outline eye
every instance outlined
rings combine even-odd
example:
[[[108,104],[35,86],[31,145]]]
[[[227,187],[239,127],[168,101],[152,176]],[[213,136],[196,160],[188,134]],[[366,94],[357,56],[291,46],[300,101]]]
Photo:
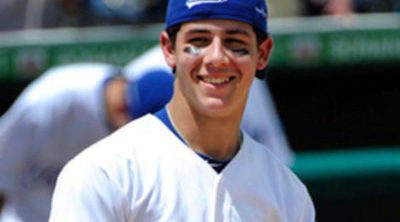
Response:
[[[189,41],[188,42],[193,45],[199,47],[207,46],[208,45],[210,41],[209,38],[205,37],[196,37],[189,39]]]
[[[230,39],[226,39],[225,42],[226,46],[234,53],[238,55],[245,55],[249,54],[249,50],[247,46],[246,42],[239,39],[233,38],[228,38]]]

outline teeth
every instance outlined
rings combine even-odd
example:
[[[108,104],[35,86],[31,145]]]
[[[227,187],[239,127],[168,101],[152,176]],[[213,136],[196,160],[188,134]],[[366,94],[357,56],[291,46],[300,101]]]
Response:
[[[225,83],[229,81],[229,78],[204,78],[204,81],[208,83],[215,84],[221,84]]]

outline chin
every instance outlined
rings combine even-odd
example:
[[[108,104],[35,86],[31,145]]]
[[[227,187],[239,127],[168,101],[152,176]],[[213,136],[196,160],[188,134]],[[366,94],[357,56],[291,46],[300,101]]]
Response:
[[[210,115],[215,116],[213,117],[221,116],[221,117],[226,115],[229,113],[230,107],[226,102],[216,99],[210,99],[204,103],[203,106],[204,111]]]

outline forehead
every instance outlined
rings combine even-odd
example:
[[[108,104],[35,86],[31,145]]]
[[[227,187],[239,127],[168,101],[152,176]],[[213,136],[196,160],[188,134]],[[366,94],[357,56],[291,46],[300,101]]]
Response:
[[[205,20],[199,20],[183,23],[181,27],[182,34],[189,34],[193,32],[215,33],[232,34],[239,34],[251,36],[255,34],[254,30],[250,24],[244,22],[231,20],[221,19],[209,19]]]

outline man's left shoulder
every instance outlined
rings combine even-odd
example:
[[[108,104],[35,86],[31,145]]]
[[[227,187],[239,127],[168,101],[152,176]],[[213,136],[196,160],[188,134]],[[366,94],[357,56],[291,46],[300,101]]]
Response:
[[[294,189],[296,186],[296,190],[299,189],[305,191],[305,186],[301,180],[297,176],[290,168],[290,167],[283,163],[270,149],[270,148],[256,141],[249,136],[247,136],[247,144],[251,150],[253,157],[259,166],[265,174],[265,175],[269,176],[273,175],[275,182],[281,183]]]

